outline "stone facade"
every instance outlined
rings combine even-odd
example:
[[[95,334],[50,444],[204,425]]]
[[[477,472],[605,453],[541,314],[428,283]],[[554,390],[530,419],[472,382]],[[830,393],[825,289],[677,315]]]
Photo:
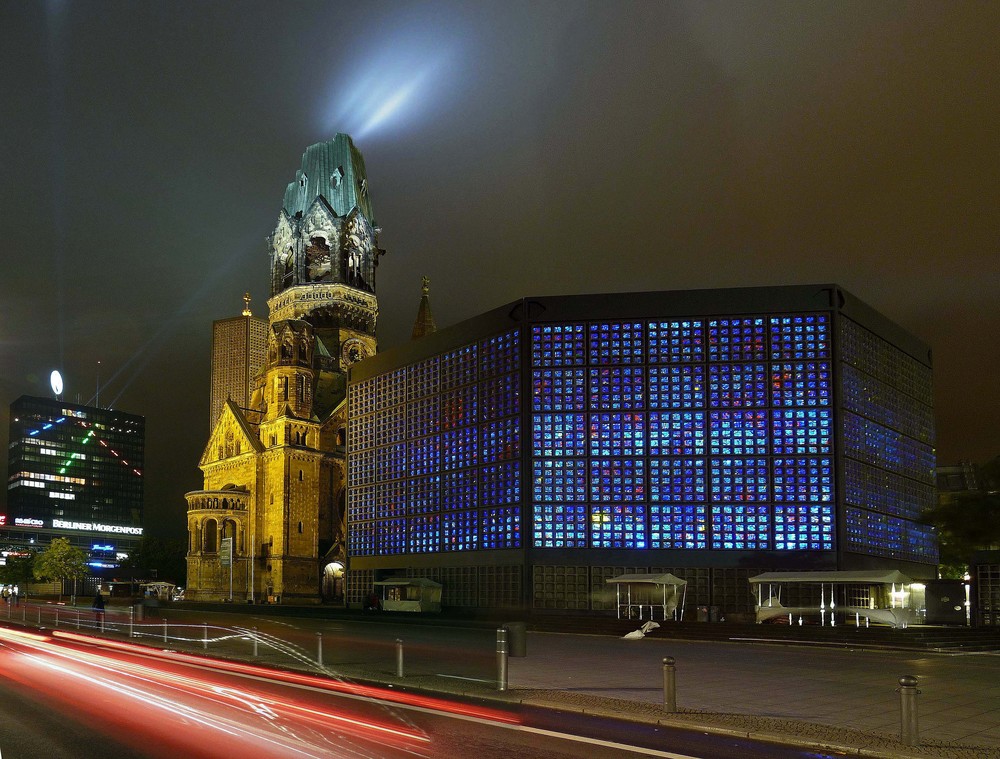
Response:
[[[285,192],[285,201],[269,243],[271,282],[266,352],[262,371],[254,379],[248,408],[227,400],[214,426],[199,464],[204,476],[204,489],[187,494],[189,543],[187,596],[194,600],[304,603],[342,600],[342,583],[334,582],[345,563],[345,490],[346,370],[349,365],[376,353],[376,321],[375,270],[381,254],[361,156],[345,134],[309,148],[303,157],[302,168]],[[231,564],[224,550],[225,538],[232,538]]]

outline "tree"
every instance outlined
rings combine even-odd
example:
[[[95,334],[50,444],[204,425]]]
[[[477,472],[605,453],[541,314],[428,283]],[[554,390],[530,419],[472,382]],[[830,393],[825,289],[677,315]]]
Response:
[[[977,469],[977,489],[951,494],[924,513],[923,520],[937,528],[940,554],[940,573],[943,578],[962,579],[974,551],[992,548],[1000,545],[1000,482],[1000,456]]]
[[[186,544],[185,540],[166,539],[149,536],[143,536],[137,546],[121,564],[121,569],[130,570],[147,580],[155,579],[180,585],[184,584],[186,576]]]
[[[61,582],[68,579],[77,580],[86,576],[88,572],[88,554],[82,549],[72,546],[69,540],[65,538],[54,538],[47,549],[40,552],[35,558],[33,568],[33,576],[39,580],[53,580]],[[60,601],[62,594],[62,590],[60,586]]]
[[[7,556],[6,566],[0,567],[0,583],[21,586],[30,581],[34,578],[33,571],[33,566],[35,555],[34,553],[27,552],[22,555],[11,554]]]

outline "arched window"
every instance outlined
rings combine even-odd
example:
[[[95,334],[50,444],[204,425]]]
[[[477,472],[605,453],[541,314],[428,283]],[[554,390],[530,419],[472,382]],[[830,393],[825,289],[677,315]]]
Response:
[[[210,519],[204,523],[203,540],[203,551],[207,553],[218,553],[218,526],[216,520]]]

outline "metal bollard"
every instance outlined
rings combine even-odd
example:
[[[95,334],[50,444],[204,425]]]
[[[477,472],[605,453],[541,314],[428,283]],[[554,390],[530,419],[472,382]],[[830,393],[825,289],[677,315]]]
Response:
[[[900,687],[896,690],[900,694],[901,726],[900,740],[903,744],[909,746],[919,746],[917,697],[920,692],[917,688],[918,677],[910,675],[904,675],[899,678],[898,682]]]
[[[59,612],[57,608],[55,611],[54,622],[54,626],[57,627],[59,626]]]
[[[77,612],[76,619],[76,628],[79,630],[81,626],[81,614],[78,610]]]
[[[323,660],[323,640],[321,632],[317,632],[318,656],[317,660],[320,667],[324,667]]]
[[[258,639],[257,628],[253,626],[252,630],[253,642],[253,655],[256,659],[258,655]]]
[[[130,606],[129,610],[130,614],[129,625],[129,638],[134,637],[134,623],[135,611],[134,606]]]
[[[163,642],[166,643],[168,642],[168,624],[167,619],[163,618]]]
[[[508,630],[504,627],[497,628],[497,646],[496,650],[497,654],[497,690],[502,692],[507,690],[508,686]]]
[[[396,675],[399,679],[404,677],[404,662],[403,641],[400,639],[396,639]]]
[[[203,648],[207,651],[208,645],[208,628],[207,623],[203,623]]]
[[[672,713],[677,711],[676,696],[676,680],[675,657],[666,657],[662,660],[663,668],[663,696],[664,710]]]

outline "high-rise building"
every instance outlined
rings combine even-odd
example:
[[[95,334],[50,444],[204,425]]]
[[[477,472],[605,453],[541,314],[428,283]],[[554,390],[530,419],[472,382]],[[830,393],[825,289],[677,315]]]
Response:
[[[584,610],[615,608],[605,580],[627,572],[669,572],[687,581],[688,606],[717,605],[725,614],[751,611],[748,577],[765,571],[898,569],[916,578],[935,577],[937,538],[919,517],[934,501],[934,434],[930,353],[927,346],[836,285],[526,298],[381,354],[350,369],[348,444],[348,598],[359,604],[377,580],[401,576],[428,578],[442,584],[444,605]]]
[[[186,494],[189,538],[187,596],[197,600],[224,600],[232,592],[249,600],[316,602],[341,593],[344,561],[344,472],[346,413],[346,367],[375,353],[377,308],[375,272],[381,253],[363,159],[348,135],[338,134],[334,139],[308,147],[293,181],[288,186],[270,243],[271,283],[264,364],[245,407],[231,399],[224,402],[199,465],[204,475],[204,489]]]
[[[249,294],[244,294],[244,310],[240,316],[214,321],[213,326],[211,373],[210,429],[214,426],[227,399],[232,399],[237,406],[244,409],[249,408],[253,384],[264,364],[267,338],[267,320],[252,316]]]
[[[120,554],[130,552],[143,533],[145,420],[141,416],[48,398],[22,396],[11,404],[8,462],[7,513],[0,516],[0,528],[8,541],[24,545],[46,545],[55,537],[67,537],[73,544],[89,551],[94,567],[115,566]]]

